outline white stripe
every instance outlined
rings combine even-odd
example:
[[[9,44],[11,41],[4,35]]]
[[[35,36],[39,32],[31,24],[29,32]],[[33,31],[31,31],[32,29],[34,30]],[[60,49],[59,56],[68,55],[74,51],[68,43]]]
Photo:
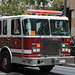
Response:
[[[18,53],[22,53],[22,50],[20,49],[11,49],[11,52]]]
[[[39,36],[38,35],[36,36],[32,35],[30,36],[24,36],[22,37],[29,38],[39,38],[37,37],[44,38],[72,38],[69,36],[50,36],[52,35],[46,36],[41,36],[43,35]]]
[[[18,53],[30,54],[32,53],[32,50],[26,50],[22,51],[22,49],[11,49],[11,52]]]
[[[32,50],[24,50],[24,52],[22,53],[31,54],[32,52]]]

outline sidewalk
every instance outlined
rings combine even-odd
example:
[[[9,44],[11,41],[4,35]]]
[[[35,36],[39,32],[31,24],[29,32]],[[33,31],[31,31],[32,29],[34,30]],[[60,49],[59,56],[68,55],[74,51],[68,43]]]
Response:
[[[66,64],[64,65],[63,66],[71,67],[75,67],[75,64]]]

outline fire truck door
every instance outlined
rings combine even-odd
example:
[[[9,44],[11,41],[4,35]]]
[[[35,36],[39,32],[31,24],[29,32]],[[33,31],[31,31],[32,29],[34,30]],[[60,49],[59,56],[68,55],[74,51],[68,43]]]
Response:
[[[22,57],[22,41],[21,32],[21,28],[20,19],[12,19],[11,22],[11,29],[10,42],[10,46],[13,56],[17,56]]]
[[[1,29],[2,27],[1,31],[2,29],[1,33],[3,33],[1,34],[0,35],[4,34],[3,35],[3,37],[1,36],[0,41],[0,46],[1,48],[5,46],[9,46],[9,41],[7,39],[7,33],[8,35],[7,26],[8,25],[7,22],[8,20],[6,18],[4,21],[3,19],[0,23],[2,25]]]

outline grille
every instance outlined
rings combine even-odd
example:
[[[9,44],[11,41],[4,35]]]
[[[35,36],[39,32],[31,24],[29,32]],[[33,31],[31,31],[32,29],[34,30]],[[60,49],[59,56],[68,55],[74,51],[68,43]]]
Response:
[[[70,54],[72,55],[70,56],[75,56],[75,47],[71,47],[71,49],[72,49]]]
[[[43,55],[47,55],[52,56],[59,55],[60,43],[60,39],[42,39],[41,41],[41,45],[42,53]]]

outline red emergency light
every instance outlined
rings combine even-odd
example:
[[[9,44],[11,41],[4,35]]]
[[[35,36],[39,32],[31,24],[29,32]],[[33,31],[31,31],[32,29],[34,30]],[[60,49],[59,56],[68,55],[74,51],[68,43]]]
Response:
[[[53,14],[61,14],[62,16],[63,12],[61,11],[55,11],[45,10],[41,10],[31,9],[27,9],[27,12],[32,13],[42,13]]]

